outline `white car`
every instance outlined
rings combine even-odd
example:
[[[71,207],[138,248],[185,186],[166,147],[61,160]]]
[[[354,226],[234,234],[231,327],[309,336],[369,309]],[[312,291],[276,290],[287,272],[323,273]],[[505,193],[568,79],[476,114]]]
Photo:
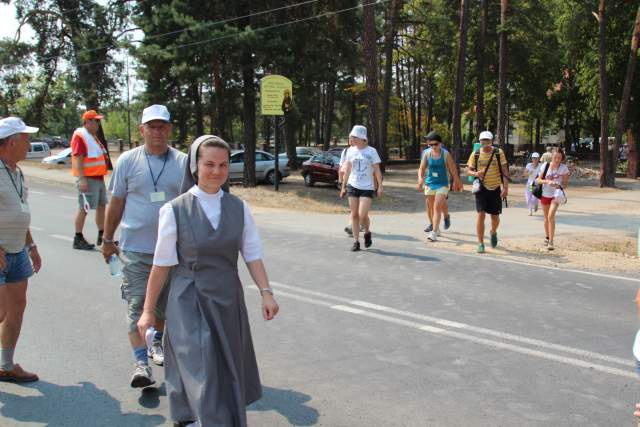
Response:
[[[47,157],[51,155],[51,151],[49,145],[45,142],[31,142],[29,151],[27,154],[27,159],[42,158]]]
[[[264,151],[256,150],[255,154],[256,158],[255,168],[256,170],[256,180],[263,181],[269,184],[275,184],[275,163],[274,156]],[[229,169],[229,182],[240,182],[243,180],[244,166],[244,150],[235,150],[231,154]],[[279,170],[281,178],[289,176],[290,172],[286,159],[279,159]]]
[[[58,153],[44,158],[41,163],[52,164],[58,164],[71,165],[71,158],[72,148],[66,148]]]

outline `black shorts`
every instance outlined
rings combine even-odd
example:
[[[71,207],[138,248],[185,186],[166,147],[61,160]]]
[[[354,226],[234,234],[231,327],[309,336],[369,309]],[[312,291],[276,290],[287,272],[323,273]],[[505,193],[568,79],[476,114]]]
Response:
[[[348,197],[360,198],[363,197],[369,198],[373,199],[375,195],[375,191],[373,190],[361,190],[350,185],[347,185],[347,193]]]
[[[502,213],[502,207],[501,188],[499,187],[494,190],[489,190],[482,186],[481,185],[481,189],[475,194],[476,208],[477,212],[484,212],[491,215],[498,215]]]

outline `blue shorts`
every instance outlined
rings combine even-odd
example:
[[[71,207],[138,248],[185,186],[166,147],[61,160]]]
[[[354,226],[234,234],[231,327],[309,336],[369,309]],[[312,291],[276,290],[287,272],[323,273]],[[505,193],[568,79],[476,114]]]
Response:
[[[5,269],[0,272],[0,286],[1,286],[7,283],[16,283],[27,279],[33,275],[32,265],[26,248],[18,253],[5,253],[6,263]]]

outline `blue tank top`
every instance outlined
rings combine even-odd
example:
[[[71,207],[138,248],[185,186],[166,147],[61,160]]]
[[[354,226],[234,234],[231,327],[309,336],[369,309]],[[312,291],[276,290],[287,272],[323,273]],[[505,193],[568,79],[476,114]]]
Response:
[[[428,159],[428,164],[427,175],[425,179],[425,183],[430,189],[435,190],[440,188],[449,186],[448,173],[445,162],[445,151],[441,150],[440,156],[438,159],[433,158],[433,153]]]

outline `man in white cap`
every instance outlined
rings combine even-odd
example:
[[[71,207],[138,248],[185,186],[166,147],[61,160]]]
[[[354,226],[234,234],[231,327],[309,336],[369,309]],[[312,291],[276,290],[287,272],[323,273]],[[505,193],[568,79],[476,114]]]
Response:
[[[502,211],[502,200],[508,196],[508,186],[509,170],[507,160],[503,150],[492,146],[493,134],[488,131],[482,131],[479,137],[481,148],[476,152],[472,152],[467,164],[469,175],[475,177],[473,190],[475,196],[477,215],[477,222],[476,227],[478,242],[477,253],[485,253],[484,241],[485,221],[486,214],[491,215],[491,224],[490,239],[492,248],[496,247],[498,243],[497,231]]]
[[[27,300],[26,295],[28,278],[39,271],[41,266],[41,259],[29,229],[31,216],[28,204],[28,189],[22,172],[16,163],[25,159],[30,148],[29,134],[38,132],[38,128],[26,126],[20,118],[9,117],[0,120],[0,288],[0,381],[24,382],[37,381],[38,375],[26,371],[18,364],[14,363],[13,357],[20,331]]]
[[[119,157],[109,185],[112,197],[107,210],[102,251],[106,262],[114,255],[120,254],[123,265],[122,297],[127,303],[128,336],[135,357],[135,366],[131,387],[145,387],[155,383],[148,362],[148,356],[158,365],[162,365],[164,360],[162,341],[164,312],[168,288],[163,291],[155,314],[159,320],[151,348],[146,348],[145,339],[137,332],[137,323],[143,310],[148,278],[151,270],[158,232],[158,220],[160,208],[180,194],[181,183],[187,160],[187,155],[167,145],[172,131],[169,112],[164,105],[153,105],[144,109],[139,129],[145,144],[124,153]],[[120,249],[116,246],[115,232],[120,225]]]

